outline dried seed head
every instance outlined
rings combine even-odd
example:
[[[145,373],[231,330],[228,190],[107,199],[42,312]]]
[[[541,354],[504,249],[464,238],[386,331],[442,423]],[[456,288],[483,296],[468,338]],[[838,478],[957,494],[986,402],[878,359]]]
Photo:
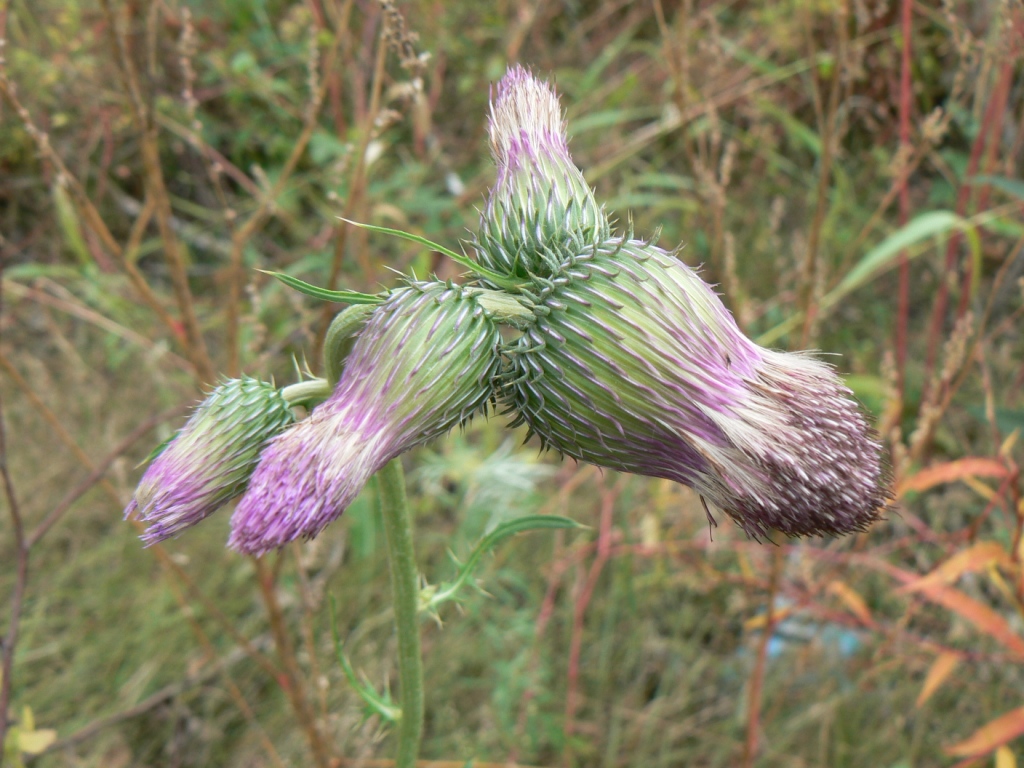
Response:
[[[164,540],[199,522],[220,507],[243,492],[261,451],[268,441],[292,423],[294,418],[285,399],[273,385],[249,377],[225,382],[216,388],[197,409],[179,433],[151,463],[140,482],[124,515],[145,521],[147,529],[142,538],[148,545]]]
[[[418,282],[397,290],[373,312],[354,345],[334,394],[307,418],[269,443],[232,519],[230,546],[245,553],[260,554],[300,537],[313,537],[345,510],[375,471],[397,456],[466,422],[488,402],[499,363],[496,351],[501,336],[471,290],[440,282]]]

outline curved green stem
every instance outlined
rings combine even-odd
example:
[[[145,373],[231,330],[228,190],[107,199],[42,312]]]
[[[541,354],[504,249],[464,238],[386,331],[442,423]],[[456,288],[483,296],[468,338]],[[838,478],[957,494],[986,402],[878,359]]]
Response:
[[[401,716],[399,722],[399,741],[395,764],[396,768],[414,768],[422,732],[424,712],[423,677],[418,613],[419,587],[411,524],[406,497],[404,476],[400,460],[394,459],[378,472],[380,505],[384,524],[392,584],[394,612],[398,641]]]
[[[330,398],[334,386],[324,379],[318,378],[298,382],[280,389],[280,394],[290,406],[301,405],[309,406]]]
[[[373,305],[353,305],[335,316],[326,334],[323,353],[325,376],[332,387],[337,384],[341,376],[345,359],[354,342],[354,335],[360,329],[374,309]]]

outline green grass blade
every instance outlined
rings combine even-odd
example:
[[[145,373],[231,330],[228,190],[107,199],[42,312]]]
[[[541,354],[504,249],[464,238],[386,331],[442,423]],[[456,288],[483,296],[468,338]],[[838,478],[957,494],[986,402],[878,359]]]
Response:
[[[829,300],[835,301],[863,285],[886,268],[893,265],[901,252],[907,250],[909,259],[923,252],[923,248],[910,249],[922,241],[943,236],[954,230],[962,230],[967,237],[973,252],[980,252],[980,243],[975,227],[967,220],[950,211],[941,210],[925,213],[915,218],[889,236],[864,256],[828,295]]]
[[[967,182],[973,185],[990,185],[997,188],[1011,196],[1024,201],[1024,181],[1017,179],[1013,179],[1001,176],[988,175],[972,176]]]
[[[964,218],[950,211],[940,210],[922,214],[891,234],[866,254],[820,302],[823,309],[831,308],[846,296],[864,285],[895,264],[900,253],[906,251],[909,260],[923,253],[931,239],[943,237],[954,230],[961,230],[967,239],[971,251],[972,267],[975,273],[971,288],[976,289],[980,267],[981,245],[975,222]],[[758,337],[757,343],[768,346],[796,328],[803,319],[803,313],[799,312]]]

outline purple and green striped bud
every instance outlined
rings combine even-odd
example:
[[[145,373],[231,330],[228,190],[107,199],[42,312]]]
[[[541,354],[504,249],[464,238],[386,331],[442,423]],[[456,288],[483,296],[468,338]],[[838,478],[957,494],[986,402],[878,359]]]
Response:
[[[262,450],[269,440],[295,422],[288,402],[274,385],[250,377],[226,381],[213,390],[175,437],[152,461],[143,476],[124,515],[146,522],[147,528],[141,539],[147,544],[160,542],[199,522],[244,491]]]
[[[517,66],[510,69],[499,85],[491,106],[489,121],[490,147],[498,169],[496,182],[486,203],[476,244],[481,264],[495,271],[525,277],[532,275],[547,277],[559,267],[561,249],[567,246],[577,250],[607,239],[611,229],[602,207],[597,204],[591,189],[569,154],[565,125],[557,95],[548,84],[536,79],[524,68]]]
[[[355,341],[333,395],[306,418],[273,440],[265,450],[233,517],[229,546],[246,553],[261,554],[301,537],[311,538],[342,514],[374,473],[398,455],[464,424],[493,398],[493,382],[501,363],[496,351],[502,339],[480,290],[438,282],[416,282],[392,292],[387,301],[375,308]]]
[[[635,241],[617,240],[579,257],[562,275],[565,283],[540,287],[537,322],[505,350],[510,361],[503,382],[504,400],[544,445],[576,459],[625,472],[671,479],[689,486],[734,518],[747,533],[759,537],[775,529],[790,535],[839,534],[867,528],[887,502],[886,481],[881,464],[881,450],[849,392],[831,368],[808,355],[765,350],[745,337],[717,296],[694,271],[663,250]]]
[[[674,480],[688,485],[733,517],[745,531],[757,537],[776,529],[791,535],[842,533],[867,528],[888,500],[887,479],[881,463],[881,448],[847,390],[831,368],[806,354],[780,353],[761,348],[745,336],[713,290],[672,254],[633,239],[614,235],[569,154],[557,99],[551,88],[516,67],[502,81],[492,107],[491,138],[499,174],[485,211],[478,243],[481,263],[525,278],[520,294],[536,316],[518,339],[502,349],[508,359],[502,377],[502,400],[544,445],[579,460],[622,471]]]

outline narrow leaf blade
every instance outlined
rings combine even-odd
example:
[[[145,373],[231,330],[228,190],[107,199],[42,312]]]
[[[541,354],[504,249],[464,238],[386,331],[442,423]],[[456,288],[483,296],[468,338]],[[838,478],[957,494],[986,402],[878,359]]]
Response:
[[[263,270],[258,270],[274,277],[284,284],[306,295],[322,300],[336,303],[357,304],[378,304],[384,302],[384,296],[377,294],[370,294],[347,290],[330,290],[312,285],[292,276],[282,273]]]
[[[512,278],[484,267],[467,256],[458,253],[424,237],[401,230],[357,222],[342,218],[341,220],[353,226],[379,233],[386,234],[410,241],[441,253],[445,255],[457,263],[469,269],[500,287],[508,289],[515,289],[520,284]]]
[[[952,212],[942,210],[928,212],[915,218],[889,236],[864,256],[847,274],[832,292],[834,299],[838,299],[865,283],[874,275],[894,262],[899,253],[922,240],[942,235],[954,229],[966,229],[970,227],[964,218]]]
[[[952,756],[965,757],[981,756],[993,751],[1014,739],[1024,735],[1024,707],[1019,707],[1010,711],[981,727],[966,739],[946,748],[945,751]]]
[[[939,654],[930,667],[926,676],[921,690],[917,698],[915,706],[920,709],[927,701],[950,676],[959,664],[961,658],[958,654],[946,651]]]

